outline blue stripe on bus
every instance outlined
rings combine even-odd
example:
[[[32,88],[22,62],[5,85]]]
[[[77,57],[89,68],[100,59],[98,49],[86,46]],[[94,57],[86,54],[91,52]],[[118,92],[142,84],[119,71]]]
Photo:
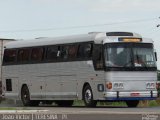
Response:
[[[106,100],[116,101],[117,99],[117,101],[120,100],[120,101],[123,100],[121,101],[126,100],[155,100],[157,98],[155,97],[150,98],[152,97],[135,97],[133,98],[106,98]]]

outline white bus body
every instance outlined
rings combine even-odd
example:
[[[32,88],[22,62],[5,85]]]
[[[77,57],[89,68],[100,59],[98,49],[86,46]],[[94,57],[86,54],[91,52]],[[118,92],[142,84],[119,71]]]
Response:
[[[24,106],[38,105],[41,100],[50,103],[54,101],[61,106],[70,106],[73,104],[73,100],[84,100],[86,106],[90,107],[95,106],[97,101],[125,101],[129,107],[136,107],[140,99],[141,100],[151,100],[157,98],[157,91],[156,87],[157,79],[157,72],[156,63],[153,45],[153,41],[146,38],[142,38],[139,34],[126,32],[111,32],[107,33],[91,33],[83,35],[79,35],[55,38],[44,38],[31,40],[11,42],[5,45],[5,49],[3,63],[3,84],[5,97],[23,101]],[[126,56],[120,55],[122,51],[126,54]],[[121,62],[116,65],[116,61]],[[144,63],[141,63],[140,58]]]

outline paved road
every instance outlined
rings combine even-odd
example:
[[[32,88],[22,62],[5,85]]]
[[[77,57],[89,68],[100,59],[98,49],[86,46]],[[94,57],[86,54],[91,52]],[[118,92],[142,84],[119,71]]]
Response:
[[[11,120],[15,119],[15,120],[21,120],[23,116],[20,116],[20,119],[18,117],[18,119],[14,116],[10,116],[13,117],[10,119],[8,119],[8,116],[3,116],[7,114],[16,115],[26,114],[30,116],[26,117],[27,118],[22,120],[160,120],[160,107],[147,107],[129,108],[124,106],[118,107],[108,106],[104,107],[88,108],[79,106],[69,107],[64,107],[50,106],[30,107],[18,107],[13,104],[0,104],[0,107],[12,107],[13,110],[7,111],[9,110],[0,110],[0,120]]]
[[[30,118],[24,120],[160,120],[160,107],[154,107],[148,108],[150,107],[140,108],[142,107],[136,108],[118,107],[104,107],[88,108],[76,106],[74,107],[65,107],[47,106],[39,107],[16,107],[17,110],[5,111],[0,111],[0,119],[3,120],[11,120],[9,119],[2,119],[6,117],[2,116],[5,114],[25,114],[30,115]],[[20,119],[15,119],[15,118],[13,119],[18,120]]]
[[[29,110],[41,112],[41,111],[44,112],[50,113],[65,114],[123,114],[121,115],[126,114],[134,114],[132,115],[137,114],[159,114],[160,116],[160,107],[140,107],[136,108],[120,107],[103,107],[89,108],[76,106],[74,107],[64,107],[48,106],[50,107],[46,106],[42,106],[44,107],[16,107],[17,110],[22,110],[23,112],[23,108],[25,110]]]

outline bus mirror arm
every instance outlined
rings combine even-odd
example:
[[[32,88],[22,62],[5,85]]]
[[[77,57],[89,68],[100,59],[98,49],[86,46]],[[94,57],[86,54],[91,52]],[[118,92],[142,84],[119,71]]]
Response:
[[[155,58],[157,62],[157,52],[153,52],[155,53]]]

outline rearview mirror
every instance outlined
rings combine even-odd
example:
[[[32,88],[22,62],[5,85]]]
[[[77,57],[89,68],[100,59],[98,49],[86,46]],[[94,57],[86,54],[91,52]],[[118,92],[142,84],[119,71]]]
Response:
[[[155,53],[155,58],[157,62],[157,52],[153,52]]]

